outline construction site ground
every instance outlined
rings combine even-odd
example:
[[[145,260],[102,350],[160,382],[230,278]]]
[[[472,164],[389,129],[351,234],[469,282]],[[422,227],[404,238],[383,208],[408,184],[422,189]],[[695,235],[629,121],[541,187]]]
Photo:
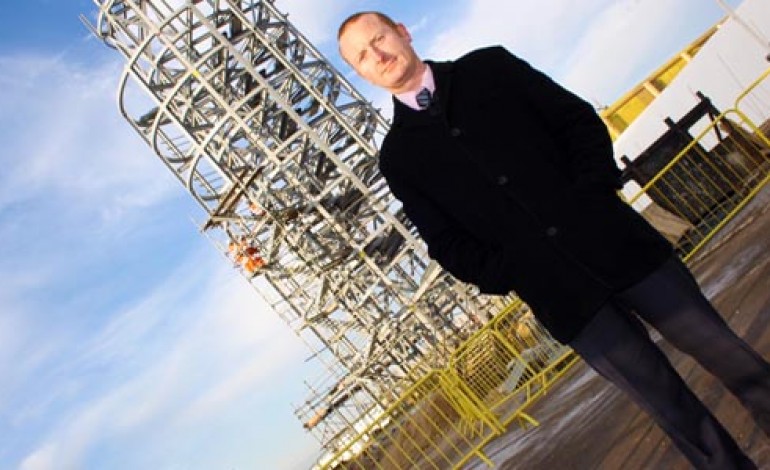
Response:
[[[529,411],[541,424],[524,430],[515,426],[484,449],[498,469],[580,469],[633,470],[637,469],[674,470],[691,468],[688,463],[651,419],[617,390],[580,362],[539,401]],[[770,186],[767,186],[703,249],[688,262],[707,295],[722,313],[733,329],[766,358],[770,358],[770,209]],[[716,379],[701,368],[690,358],[673,349],[654,332],[653,337],[669,355],[674,365],[697,394],[731,433],[750,458],[762,469],[770,469],[770,440],[754,424],[750,416]],[[488,467],[476,458],[465,468],[480,469]]]

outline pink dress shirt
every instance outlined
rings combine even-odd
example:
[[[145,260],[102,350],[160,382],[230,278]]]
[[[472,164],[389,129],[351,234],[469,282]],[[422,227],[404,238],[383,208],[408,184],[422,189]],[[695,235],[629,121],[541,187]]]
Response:
[[[431,96],[435,91],[435,84],[433,74],[430,66],[426,65],[422,78],[421,84],[417,89],[394,95],[397,99],[409,107],[420,112],[421,109],[417,102],[416,97],[417,93],[426,87],[431,93]]]

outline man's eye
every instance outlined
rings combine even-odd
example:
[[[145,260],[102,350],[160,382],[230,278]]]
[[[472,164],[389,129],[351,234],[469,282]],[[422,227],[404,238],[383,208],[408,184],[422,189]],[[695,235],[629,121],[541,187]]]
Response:
[[[376,42],[380,42],[384,39],[384,35],[379,35],[377,36],[376,36],[375,40]]]

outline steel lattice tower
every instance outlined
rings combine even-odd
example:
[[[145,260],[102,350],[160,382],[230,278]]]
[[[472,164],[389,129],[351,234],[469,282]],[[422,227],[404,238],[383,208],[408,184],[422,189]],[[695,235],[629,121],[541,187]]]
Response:
[[[245,275],[312,351],[312,356],[323,364],[321,376],[309,383],[310,397],[295,413],[329,450],[359,424],[376,415],[419,375],[422,367],[441,366],[449,350],[501,305],[457,282],[434,265],[376,168],[376,144],[389,126],[379,114],[281,14],[271,0],[94,0],[100,11],[93,32],[127,60],[119,85],[119,106],[122,114],[207,213],[202,229],[221,251],[243,263]]]

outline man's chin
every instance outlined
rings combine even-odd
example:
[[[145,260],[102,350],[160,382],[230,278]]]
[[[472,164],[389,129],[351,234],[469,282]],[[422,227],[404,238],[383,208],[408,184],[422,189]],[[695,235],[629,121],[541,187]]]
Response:
[[[384,74],[382,77],[384,86],[389,89],[398,89],[404,86],[407,81],[404,76],[403,71],[399,71],[395,69],[388,74]]]

